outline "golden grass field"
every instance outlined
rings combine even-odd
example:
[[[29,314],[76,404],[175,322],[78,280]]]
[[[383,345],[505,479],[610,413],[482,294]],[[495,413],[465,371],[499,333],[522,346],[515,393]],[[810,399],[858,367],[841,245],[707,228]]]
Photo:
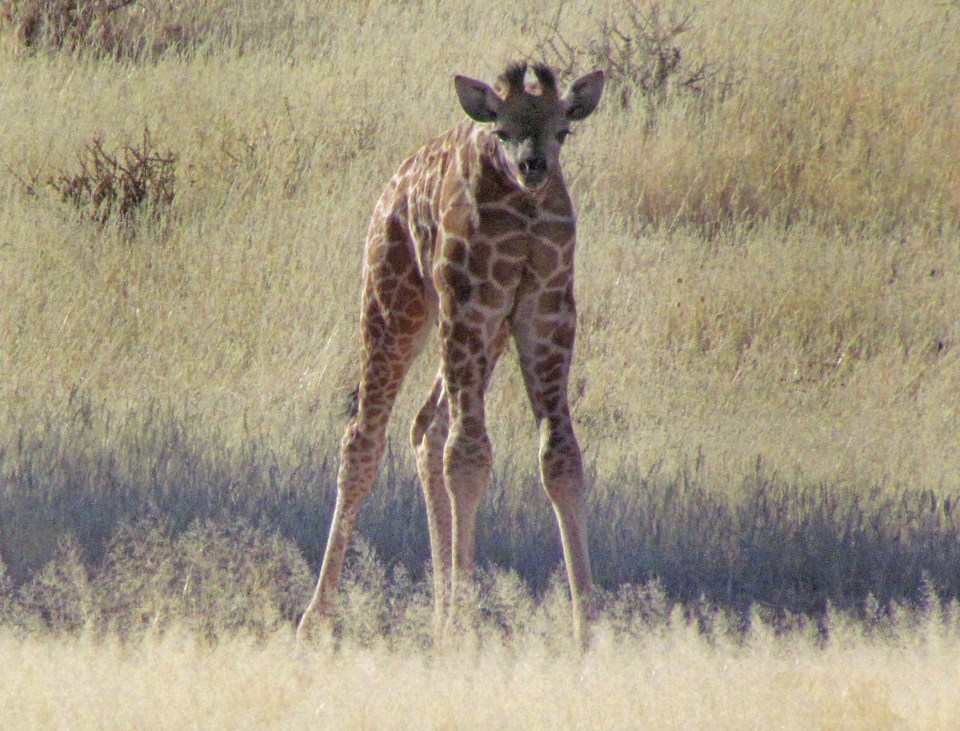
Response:
[[[960,656],[955,619],[926,616],[960,594],[956,497],[960,487],[960,126],[960,6],[955,3],[785,1],[489,3],[437,2],[137,2],[65,49],[39,36],[25,46],[21,14],[31,3],[0,2],[0,591],[0,725],[7,727],[329,726],[366,727],[950,728]],[[508,60],[530,56],[579,73],[602,65],[610,77],[602,106],[570,139],[563,158],[579,216],[577,290],[580,322],[571,396],[592,486],[592,542],[602,591],[659,580],[678,617],[613,631],[609,602],[590,654],[575,660],[539,630],[426,651],[420,637],[428,621],[377,620],[378,601],[423,603],[426,534],[406,432],[436,368],[428,356],[415,367],[396,407],[383,479],[360,523],[384,586],[344,616],[372,628],[356,643],[344,618],[341,651],[294,661],[289,632],[317,566],[330,508],[343,396],[355,385],[360,254],[369,211],[400,160],[463,116],[450,82],[455,72],[492,80]],[[489,409],[496,484],[480,517],[479,560],[534,587],[519,604],[543,601],[558,557],[549,508],[535,478],[536,437],[514,361],[509,355],[497,371]],[[95,139],[109,152],[140,144],[146,128],[159,153],[175,158],[175,197],[126,219],[62,200],[56,182],[77,174]],[[760,630],[700,633],[689,620],[700,597],[742,619],[756,602],[774,615]],[[656,58],[641,42],[655,33],[678,60],[661,87],[650,89]],[[792,615],[822,627],[833,605],[846,617],[837,632],[790,631]],[[521,620],[508,602],[484,613],[509,628]],[[906,618],[874,633],[877,616]]]
[[[426,653],[396,651],[381,647],[352,647],[299,659],[291,653],[292,633],[282,633],[261,644],[234,637],[209,648],[190,635],[173,633],[132,646],[83,638],[22,640],[1,635],[0,717],[9,728],[160,728],[525,729],[864,729],[948,729],[955,726],[958,656],[953,627],[945,638],[935,625],[906,638],[906,646],[868,639],[847,628],[825,649],[806,638],[775,639],[761,634],[741,644],[707,642],[697,631],[681,623],[658,632],[646,632],[625,640],[603,633],[596,639],[594,649],[583,658],[553,651],[536,641],[515,647],[496,645]]]

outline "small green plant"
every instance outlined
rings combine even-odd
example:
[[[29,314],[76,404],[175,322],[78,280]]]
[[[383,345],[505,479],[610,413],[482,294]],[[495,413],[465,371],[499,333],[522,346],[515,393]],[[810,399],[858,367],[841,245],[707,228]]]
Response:
[[[152,139],[149,130],[145,127],[140,144],[126,144],[117,153],[110,153],[105,149],[101,138],[96,138],[78,154],[79,171],[71,173],[63,172],[48,182],[61,196],[61,200],[71,204],[92,220],[102,225],[115,216],[128,226],[143,215],[156,220],[172,203],[175,197],[176,157],[172,152],[161,152]]]

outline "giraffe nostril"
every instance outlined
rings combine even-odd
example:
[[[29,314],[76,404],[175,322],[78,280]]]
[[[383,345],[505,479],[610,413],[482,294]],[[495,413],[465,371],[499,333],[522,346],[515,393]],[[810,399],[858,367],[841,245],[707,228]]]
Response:
[[[525,175],[533,173],[542,173],[546,171],[547,167],[547,163],[545,159],[537,158],[532,158],[522,161],[518,166],[521,173]]]

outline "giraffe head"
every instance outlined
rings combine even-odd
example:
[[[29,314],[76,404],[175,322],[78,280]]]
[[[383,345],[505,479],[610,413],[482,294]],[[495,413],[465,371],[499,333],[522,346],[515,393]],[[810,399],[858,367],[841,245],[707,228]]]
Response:
[[[543,63],[532,66],[537,84],[526,85],[527,64],[511,64],[500,77],[497,90],[478,80],[459,75],[455,77],[455,86],[461,105],[468,116],[481,123],[492,123],[501,157],[509,173],[521,187],[533,191],[540,189],[554,171],[559,169],[559,150],[570,131],[570,122],[582,120],[591,114],[599,102],[604,84],[603,72],[598,70],[577,79],[570,87],[565,97],[559,96],[553,71]]]

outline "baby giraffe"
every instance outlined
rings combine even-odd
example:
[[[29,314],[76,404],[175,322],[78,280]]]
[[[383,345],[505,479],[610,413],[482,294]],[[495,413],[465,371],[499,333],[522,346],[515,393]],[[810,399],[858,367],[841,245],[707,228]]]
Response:
[[[363,262],[361,370],[356,410],[342,441],[336,505],[318,584],[298,627],[298,638],[307,637],[318,620],[330,620],[345,553],[361,504],[373,484],[384,449],[386,425],[404,376],[436,326],[440,336],[440,366],[433,387],[413,424],[411,436],[428,513],[435,592],[435,630],[440,634],[473,570],[475,515],[491,475],[492,451],[486,428],[485,396],[496,362],[512,336],[526,389],[539,430],[540,475],[557,517],[572,600],[574,637],[582,647],[586,642],[586,619],[592,584],[585,519],[585,496],[581,452],[572,426],[567,391],[576,325],[574,293],[575,216],[561,170],[560,152],[573,123],[588,117],[598,105],[605,81],[599,70],[574,81],[565,96],[559,96],[555,75],[547,65],[535,64],[529,83],[526,64],[511,64],[500,77],[496,90],[481,81],[457,75],[454,83],[461,106],[469,118],[427,144],[401,165],[377,203],[368,230]]]

